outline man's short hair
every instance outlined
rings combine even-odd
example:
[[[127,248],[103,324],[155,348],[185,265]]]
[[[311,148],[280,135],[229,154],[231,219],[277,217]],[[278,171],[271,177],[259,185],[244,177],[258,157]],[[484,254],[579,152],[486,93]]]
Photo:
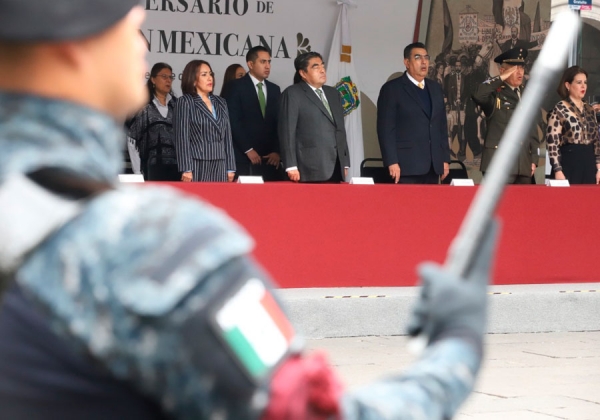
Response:
[[[409,59],[413,49],[418,49],[416,48],[425,49],[426,51],[426,46],[421,42],[416,42],[406,46],[404,50],[404,59]]]
[[[272,55],[271,50],[264,46],[260,45],[252,48],[247,52],[246,57],[246,62],[255,62],[258,57],[260,51],[261,52],[265,52],[269,54],[270,57]]]
[[[308,52],[298,55],[294,61],[294,66],[297,72],[301,70],[306,72],[308,70],[308,66],[309,62],[312,58],[320,58],[322,61],[322,57],[318,52],[310,51],[312,52]]]

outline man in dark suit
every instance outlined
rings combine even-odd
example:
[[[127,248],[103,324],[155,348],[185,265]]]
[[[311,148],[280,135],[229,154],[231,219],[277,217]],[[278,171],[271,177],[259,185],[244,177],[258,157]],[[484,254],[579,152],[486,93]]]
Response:
[[[271,62],[271,53],[266,47],[258,46],[249,50],[246,56],[249,72],[243,77],[231,82],[225,98],[227,102],[229,110],[234,150],[238,175],[251,175],[262,176],[265,181],[283,180],[280,164],[279,146],[277,135],[277,123],[280,93],[279,86],[266,80],[270,74]]]
[[[282,93],[279,117],[279,138],[282,157],[289,180],[296,182],[342,182],[345,178],[350,164],[341,98],[339,93],[334,87],[326,86],[326,70],[321,55],[315,52],[300,54],[294,61],[296,72],[301,81],[289,87]]]
[[[517,48],[527,50],[538,46],[538,41],[533,41],[529,42],[519,38],[519,29],[516,25],[511,28],[511,38],[506,41],[500,45],[502,52],[505,52],[509,50]]]
[[[436,184],[447,176],[449,171],[450,153],[447,137],[447,121],[444,103],[444,96],[441,85],[430,79],[425,80],[429,63],[429,56],[423,43],[414,43],[407,46],[404,51],[405,74],[399,78],[390,81],[382,86],[378,100],[377,129],[379,142],[384,163],[395,183],[416,184]]]

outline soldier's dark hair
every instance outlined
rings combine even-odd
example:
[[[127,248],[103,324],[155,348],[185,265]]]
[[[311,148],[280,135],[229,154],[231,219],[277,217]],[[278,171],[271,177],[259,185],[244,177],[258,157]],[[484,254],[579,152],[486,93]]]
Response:
[[[252,48],[247,52],[246,57],[246,62],[254,62],[258,57],[258,53],[261,52],[265,52],[269,54],[270,57],[272,55],[271,50],[264,46],[260,45]]]
[[[404,59],[409,59],[413,49],[419,48],[421,49],[425,49],[426,51],[426,46],[421,42],[416,42],[406,46],[404,50]]]
[[[573,83],[574,78],[579,74],[584,74],[588,79],[588,74],[586,70],[578,66],[572,66],[565,70],[562,76],[559,84],[557,90],[557,92],[562,99],[566,99],[569,97],[569,93],[564,83]]]
[[[208,66],[213,77],[213,88],[215,83],[214,74],[212,71],[212,68],[209,63],[203,60],[192,60],[186,65],[182,74],[181,90],[183,94],[192,94],[196,93],[196,89],[194,86],[200,66],[204,64]]]
[[[313,58],[320,58],[322,61],[322,56],[317,52],[312,51],[310,52],[303,53],[299,55],[298,55],[294,61],[294,66],[297,72],[301,70],[303,71],[307,71],[308,69],[308,65],[309,61]]]

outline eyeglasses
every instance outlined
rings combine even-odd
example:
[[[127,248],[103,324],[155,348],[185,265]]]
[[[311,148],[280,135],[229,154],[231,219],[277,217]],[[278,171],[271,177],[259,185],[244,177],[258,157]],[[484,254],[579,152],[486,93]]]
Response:
[[[170,79],[171,80],[175,80],[176,76],[174,74],[170,75],[166,75],[162,74],[161,76],[160,74],[156,76],[159,77],[166,81]]]
[[[430,56],[428,55],[424,55],[416,54],[414,57],[415,60],[418,61],[422,61],[422,60],[426,61],[430,61]]]

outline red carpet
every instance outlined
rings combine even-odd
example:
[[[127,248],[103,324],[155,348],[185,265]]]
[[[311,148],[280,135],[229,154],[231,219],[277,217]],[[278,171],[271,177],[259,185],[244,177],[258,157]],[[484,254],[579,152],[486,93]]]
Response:
[[[172,185],[222,208],[247,229],[257,242],[255,257],[264,265],[281,287],[327,287],[410,286],[416,283],[415,266],[425,260],[442,262],[476,190],[468,187],[375,185],[309,185],[282,183],[258,185],[173,183]],[[505,195],[499,211],[503,227],[494,273],[495,284],[599,282],[597,261],[600,256],[600,187],[551,188],[543,186],[511,186]]]

